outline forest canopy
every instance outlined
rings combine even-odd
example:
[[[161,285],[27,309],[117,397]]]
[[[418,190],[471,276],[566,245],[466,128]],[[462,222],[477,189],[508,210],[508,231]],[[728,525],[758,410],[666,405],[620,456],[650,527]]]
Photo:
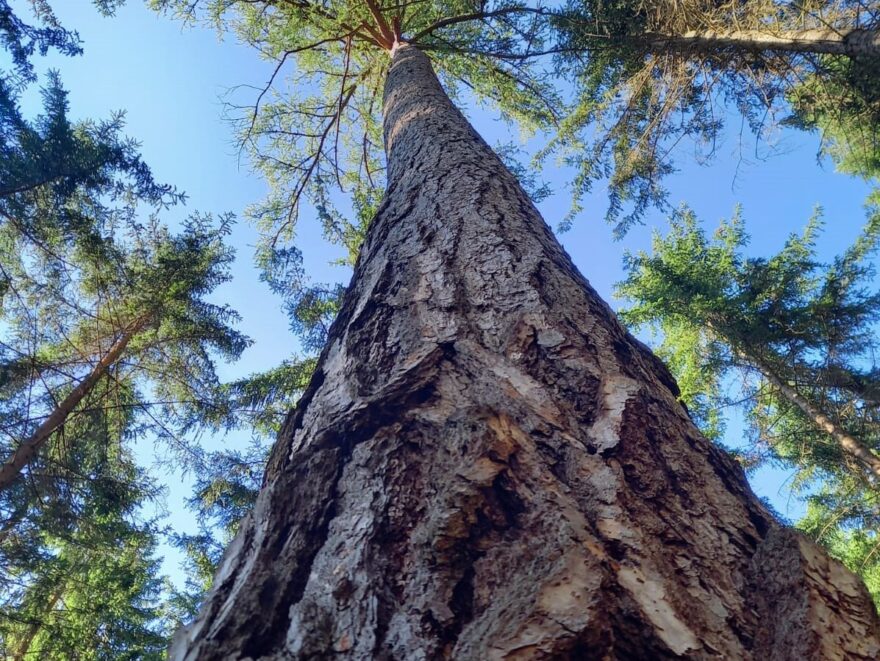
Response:
[[[127,124],[124,98],[110,101],[103,116],[83,119],[72,99],[95,90],[67,88],[65,62],[88,57],[90,46],[60,3],[0,1],[0,549],[0,651],[11,658],[164,658],[172,633],[196,615],[227,546],[257,498],[275,437],[295,416],[344,299],[347,280],[389,185],[382,108],[390,54],[406,42],[426,53],[451,99],[500,140],[494,149],[557,228],[577,263],[594,282],[619,280],[620,318],[649,342],[677,380],[680,400],[705,436],[731,450],[758,488],[772,468],[788,471],[785,492],[800,500],[793,523],[862,577],[880,604],[880,458],[876,256],[880,232],[880,3],[844,0],[802,3],[673,1],[540,3],[445,1],[382,3],[347,0],[148,0],[149,14],[137,0],[98,0],[74,17],[96,34],[124,27],[122,13],[173,25],[182,44],[209,30],[223,38],[216,48],[245,47],[253,77],[226,102],[224,123],[211,97],[213,139],[225,146],[230,166],[257,172],[268,194],[237,197],[237,208],[187,209],[187,193],[215,170],[196,166],[179,181],[167,182]],[[719,226],[677,198],[703,171],[741,161],[744,144],[778,154],[751,168],[760,177],[792,142],[825,189],[805,191],[791,179],[777,192],[793,209],[783,214],[755,196]],[[272,329],[267,364],[252,369],[249,357],[262,346],[247,335],[271,318],[240,314],[251,296],[285,316],[287,327]],[[798,216],[803,196],[847,210],[854,217]],[[168,133],[158,162],[191,159]],[[183,481],[190,491],[183,514],[167,493]],[[840,201],[856,189],[867,198],[860,216]],[[594,274],[602,244],[619,266]],[[185,559],[171,578],[161,558],[171,552]],[[256,280],[262,293],[234,294],[236,282]],[[144,45],[145,56],[160,58],[159,46]],[[735,181],[713,183],[728,196]],[[156,104],[174,106],[165,88]],[[784,510],[782,495],[767,504]],[[336,270],[312,267],[333,260]],[[693,190],[694,198],[722,194]]]

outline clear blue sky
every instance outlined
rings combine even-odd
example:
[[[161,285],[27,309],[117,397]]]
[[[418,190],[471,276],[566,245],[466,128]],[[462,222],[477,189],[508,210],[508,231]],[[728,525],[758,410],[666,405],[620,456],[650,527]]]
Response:
[[[188,208],[172,210],[167,217],[171,223],[193,210],[218,213],[232,210],[242,219],[244,208],[262,198],[266,187],[238,156],[229,126],[222,121],[222,97],[233,87],[244,84],[263,85],[274,65],[260,60],[256,52],[203,28],[188,28],[151,12],[138,0],[132,0],[113,18],[101,18],[87,0],[57,0],[53,4],[64,26],[78,30],[84,42],[85,55],[75,58],[48,57],[46,63],[59,70],[69,92],[73,117],[103,118],[115,109],[127,110],[127,133],[142,142],[142,153],[159,180],[177,185],[189,194]],[[824,256],[831,256],[853,241],[864,221],[862,206],[868,190],[866,184],[816,165],[817,137],[791,131],[778,136],[784,153],[761,160],[767,146],[757,148],[746,131],[741,145],[737,125],[720,145],[712,167],[697,167],[683,146],[677,160],[683,171],[667,180],[673,205],[686,200],[702,220],[714,225],[741,202],[755,254],[767,254],[778,249],[789,233],[800,230],[817,204],[823,205],[828,226],[821,245]],[[222,368],[223,377],[232,378],[271,367],[298,348],[277,301],[260,282],[250,260],[256,233],[241,222],[231,239],[239,250],[233,280],[216,294],[244,315],[241,329],[256,341],[237,364]],[[601,221],[606,207],[604,192],[598,187],[572,230],[560,237],[576,264],[605,299],[610,301],[613,284],[622,278],[621,259],[624,250],[648,248],[651,228],[665,228],[664,216],[651,214],[645,227],[634,228],[622,242],[613,241],[610,228]],[[328,263],[337,255],[322,241],[317,223],[305,213],[299,228],[299,242],[305,253],[307,271],[318,281],[348,280],[348,273]],[[779,512],[795,519],[801,510],[780,488],[788,475],[783,471],[767,470],[757,475],[752,486],[759,495],[769,497]],[[566,214],[569,201],[565,191],[566,172],[550,169],[543,174],[557,193],[540,207],[552,227]],[[170,524],[181,529],[193,529],[192,515],[181,507],[189,485],[177,475],[168,475]],[[470,119],[491,144],[509,141],[511,131],[487,111],[472,111]],[[177,576],[175,555],[171,553],[164,569]],[[735,446],[738,426],[733,423],[729,443]],[[25,101],[28,110],[38,107],[32,94]]]

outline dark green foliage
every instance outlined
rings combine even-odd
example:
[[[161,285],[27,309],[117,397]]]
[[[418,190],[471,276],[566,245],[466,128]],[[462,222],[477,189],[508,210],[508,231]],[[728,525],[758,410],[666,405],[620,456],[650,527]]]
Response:
[[[265,439],[257,439],[243,451],[223,451],[211,453],[197,476],[194,494],[187,503],[197,515],[200,531],[195,534],[176,534],[172,536],[172,542],[186,554],[186,584],[181,588],[172,588],[169,601],[171,618],[182,625],[194,617],[205,594],[210,587],[224,550],[236,532],[242,519],[252,509],[261,485],[269,447]]]
[[[338,312],[345,289],[344,285],[338,284],[334,286],[320,286],[307,288],[296,301],[287,307],[291,320],[292,330],[297,334],[306,350],[317,351],[321,349],[326,341],[330,325]]]
[[[788,121],[794,125],[820,131],[823,139],[823,147],[843,171],[866,178],[880,178],[880,58],[826,58],[821,59],[816,71],[788,92],[788,100],[793,109],[793,115]]]
[[[35,78],[31,57],[36,54],[45,55],[51,50],[56,50],[65,55],[77,55],[82,53],[81,43],[77,32],[68,30],[60,24],[53,11],[50,0],[28,0],[31,12],[31,21],[22,18],[14,12],[8,0],[0,0],[0,47],[8,53],[12,61],[13,70],[4,74],[0,71],[0,76],[8,81],[13,79],[19,84],[34,82]],[[123,4],[126,0],[92,0],[93,6],[104,15],[112,15],[115,9]]]
[[[17,69],[0,77],[0,458],[4,463],[38,428],[121,338],[129,337],[127,346],[49,435],[0,496],[0,648],[5,656],[47,659],[162,659],[167,645],[168,624],[154,552],[161,530],[144,512],[153,510],[161,493],[148,473],[135,463],[131,450],[136,441],[150,437],[162,442],[156,447],[179,468],[198,469],[202,454],[190,433],[206,426],[206,414],[230,409],[215,372],[215,361],[235,359],[249,342],[232,327],[238,316],[228,307],[209,303],[206,297],[228,278],[233,252],[224,244],[232,219],[193,214],[175,234],[161,223],[156,213],[184,198],[173,187],[156,183],[131,140],[122,135],[122,115],[105,122],[70,122],[66,94],[54,72],[45,82],[43,115],[31,121],[22,117],[16,98],[21,86],[33,79],[28,57],[52,47],[72,55],[79,51],[76,36],[58,25],[45,1],[32,3],[42,27],[33,28],[15,18],[6,2],[0,3],[0,31]],[[104,0],[98,8],[110,12],[118,2]]]
[[[36,80],[30,59],[36,52],[44,56],[51,48],[67,55],[76,55],[82,52],[78,35],[65,29],[59,25],[50,7],[46,2],[37,0],[33,5],[39,25],[31,25],[21,19],[14,13],[7,0],[0,0],[0,46],[10,55],[13,65],[13,71],[3,77],[6,83],[16,87]]]
[[[41,521],[30,521],[30,528],[18,525],[8,531],[0,546],[0,559],[3,563],[0,608],[0,648],[9,655],[24,654],[24,658],[55,659],[163,659],[166,645],[165,625],[161,617],[158,566],[154,553],[156,534],[153,524],[140,521],[139,504],[153,495],[139,486],[145,478],[119,448],[110,456],[99,443],[79,444],[75,457],[83,463],[83,477],[76,494],[81,506],[67,526],[59,526],[59,518],[46,511]],[[93,426],[79,420],[85,427],[81,433],[95,433]]]
[[[823,226],[817,215],[801,236],[791,236],[781,251],[770,258],[745,257],[748,237],[738,214],[708,238],[691,212],[684,208],[672,216],[672,231],[666,236],[655,235],[652,254],[628,255],[626,262],[628,276],[617,291],[632,303],[620,316],[633,327],[649,327],[661,332],[662,341],[657,351],[677,376],[686,405],[709,436],[719,439],[726,407],[739,406],[745,413],[752,445],[740,455],[748,469],[768,460],[796,470],[791,486],[811,501],[807,519],[800,524],[867,579],[875,595],[880,597],[878,552],[880,521],[876,517],[877,476],[777,385],[782,383],[869,451],[880,453],[880,371],[875,358],[878,346],[876,321],[880,318],[880,295],[874,285],[873,257],[880,243],[880,210],[871,206],[863,235],[843,254],[827,265],[816,260],[815,241]]]
[[[702,0],[654,0],[650,2],[573,0],[553,8],[506,1],[492,3],[442,2],[381,8],[386,23],[399,26],[399,38],[413,41],[429,53],[453,97],[462,86],[528,131],[547,130],[551,140],[539,157],[557,154],[575,170],[573,211],[561,224],[568,227],[594,183],[607,178],[610,203],[607,216],[620,236],[652,206],[665,207],[664,178],[675,170],[673,152],[684,139],[694,142],[699,160],[711,159],[733,111],[761,138],[781,123],[822,131],[825,150],[841,168],[867,177],[876,172],[877,62],[871,55],[825,55],[811,51],[810,39],[799,40],[803,47],[785,51],[761,45],[759,37],[786,37],[813,29],[876,30],[880,24],[880,6],[875,2],[706,2]],[[381,105],[379,89],[387,64],[386,44],[377,43],[377,23],[364,2],[289,3],[272,0],[152,0],[154,6],[191,20],[205,19],[223,30],[234,30],[278,65],[254,106],[239,116],[241,143],[273,186],[272,197],[252,213],[266,234],[261,263],[275,258],[274,250],[293,240],[301,200],[311,201],[328,238],[354,255],[384,184],[384,159],[377,115]],[[337,210],[334,189],[345,191],[355,212],[347,218]],[[694,41],[693,35],[739,33],[739,41]],[[560,92],[563,80],[574,84],[569,104]],[[292,77],[281,81],[288,66]],[[544,55],[555,57],[551,68]]]
[[[112,199],[135,198],[152,204],[165,205],[182,200],[182,195],[171,186],[159,184],[154,180],[148,167],[139,156],[136,143],[122,135],[123,114],[116,114],[109,121],[71,123],[67,116],[68,100],[57,73],[50,72],[43,90],[44,113],[31,123],[21,117],[15,93],[0,79],[0,197],[3,205],[0,210],[7,219],[11,217],[22,223],[36,223],[38,212],[60,205],[63,209],[52,218],[62,232],[74,232],[83,221],[71,209],[65,208],[64,202],[78,190],[106,195]],[[30,230],[37,232],[39,227],[31,226]]]
[[[0,400],[0,417],[4,422],[3,458],[9,455],[18,440],[27,437],[59,398],[88,371],[99,350],[134,316],[148,315],[151,321],[132,341],[126,353],[86,396],[12,486],[0,493],[0,509],[10,527],[0,545],[0,572],[11,580],[20,575],[23,587],[1,602],[7,612],[19,612],[34,590],[42,594],[42,573],[57,574],[51,567],[62,558],[64,575],[84,574],[76,591],[64,585],[64,601],[95,605],[92,611],[81,605],[82,619],[71,619],[66,612],[48,614],[36,640],[43,658],[70,658],[71,649],[81,658],[150,658],[147,647],[156,659],[165,646],[157,608],[156,562],[150,555],[157,529],[138,525],[139,508],[159,495],[149,478],[134,467],[129,455],[131,442],[148,434],[161,441],[178,467],[198,468],[198,451],[184,435],[191,429],[204,426],[202,411],[225,404],[213,367],[214,356],[236,357],[246,342],[226,324],[235,319],[230,310],[204,302],[203,296],[224,280],[230,253],[221,243],[225,228],[213,229],[204,218],[194,218],[181,236],[172,236],[155,223],[133,227],[129,244],[102,246],[96,253],[73,250],[62,266],[41,258],[43,249],[8,241],[24,258],[16,265],[3,308],[4,332],[0,353],[5,368]],[[0,612],[0,635],[4,640],[19,641],[21,632],[7,628]],[[114,601],[105,608],[92,592]],[[108,634],[93,641],[95,627]],[[127,638],[129,629],[146,633]],[[4,239],[14,232],[6,225]],[[150,608],[136,605],[146,599]]]
[[[222,385],[220,401],[224,403],[221,407],[215,408],[213,414],[219,413],[222,417],[214,418],[211,412],[206,412],[206,421],[216,421],[225,428],[238,427],[250,428],[259,435],[274,438],[287,414],[293,407],[299,395],[307,385],[315,366],[316,357],[294,358],[283,361],[277,367],[237,380]]]

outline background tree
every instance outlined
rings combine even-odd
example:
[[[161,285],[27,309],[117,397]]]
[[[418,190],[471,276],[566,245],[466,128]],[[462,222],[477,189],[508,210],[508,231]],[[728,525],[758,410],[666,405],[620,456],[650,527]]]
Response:
[[[25,24],[4,1],[0,6],[0,34],[15,67],[0,76],[0,406],[0,645],[9,658],[163,658],[169,624],[159,593],[158,563],[153,554],[162,528],[144,512],[154,508],[162,491],[132,456],[133,443],[151,437],[162,442],[157,455],[193,472],[205,469],[204,455],[190,433],[216,424],[232,411],[214,371],[215,360],[236,358],[248,341],[232,327],[237,317],[228,307],[209,303],[206,297],[227,278],[232,254],[224,242],[232,219],[192,215],[176,235],[160,223],[157,213],[184,198],[174,187],[156,183],[133,141],[122,135],[123,117],[120,113],[105,122],[69,121],[67,95],[56,73],[48,73],[43,93],[44,113],[32,121],[22,117],[17,97],[36,78],[29,56],[54,46],[67,55],[80,52],[78,37],[58,24],[47,3],[34,3],[37,26]],[[101,1],[99,8],[108,12],[117,3]]]
[[[769,258],[745,257],[749,239],[739,213],[708,238],[691,211],[684,208],[673,216],[670,234],[654,237],[652,254],[641,253],[627,257],[628,277],[617,290],[632,304],[620,314],[633,327],[651,327],[660,333],[659,354],[670,367],[682,389],[681,397],[706,434],[719,439],[726,407],[737,406],[743,410],[753,444],[741,457],[748,469],[770,461],[794,470],[793,487],[807,496],[810,509],[800,525],[865,578],[876,599],[880,598],[880,523],[878,505],[880,482],[879,372],[876,360],[879,294],[874,286],[874,257],[880,240],[880,211],[871,206],[866,230],[846,252],[827,265],[817,259],[815,243],[822,226],[817,215],[801,236],[791,236],[781,251]],[[740,386],[729,395],[731,381]]]
[[[92,442],[69,449],[87,477],[77,486],[75,496],[79,505],[74,519],[55,511],[33,512],[27,520],[8,530],[0,547],[2,570],[0,577],[0,648],[7,659],[163,659],[167,645],[167,626],[161,607],[159,562],[155,554],[158,528],[152,521],[143,521],[142,505],[156,496],[152,481],[137,468],[130,454],[120,447],[108,452],[118,441],[108,423],[106,411],[98,409],[78,417],[68,432]],[[60,494],[71,490],[58,483]]]
[[[225,219],[214,229],[208,217],[192,216],[181,235],[174,237],[152,216],[145,222],[138,220],[139,203],[161,207],[180,198],[171,188],[157,185],[129,142],[118,139],[118,121],[100,129],[101,141],[88,134],[93,125],[73,126],[67,120],[66,95],[53,76],[45,93],[46,114],[31,125],[20,118],[15,104],[4,107],[8,128],[4,149],[13,156],[3,163],[23,181],[32,181],[0,197],[2,271],[3,357],[7,445],[0,483],[6,490],[85,398],[92,397],[103,380],[113,378],[126,392],[136,392],[117,368],[126,357],[130,372],[153,377],[153,392],[167,409],[163,414],[166,420],[179,419],[183,428],[189,423],[185,406],[198,404],[215,381],[211,352],[231,357],[242,350],[247,341],[227,324],[236,318],[230,309],[206,303],[204,296],[226,279],[232,252],[221,243],[231,220]],[[81,172],[42,175],[42,160],[31,151],[35,145],[74,153],[49,162],[83,162],[81,151],[103,154]],[[130,406],[129,397],[121,397],[121,406]],[[104,388],[105,396],[112,397],[114,388]]]
[[[24,631],[3,629],[2,636],[11,650],[37,645],[40,658],[69,658],[71,650],[101,658],[122,658],[122,651],[139,656],[164,650],[164,626],[156,618],[156,562],[150,554],[158,528],[138,523],[142,507],[159,495],[152,481],[134,467],[130,443],[147,435],[163,440],[179,465],[199,470],[201,453],[186,438],[187,431],[203,422],[205,408],[213,410],[218,393],[211,355],[237,356],[245,340],[227,325],[232,314],[201,299],[226,277],[224,271],[231,255],[221,242],[226,230],[211,228],[206,218],[194,218],[183,235],[175,238],[156,224],[136,228],[130,244],[73,246],[52,240],[35,247],[16,233],[11,225],[4,225],[2,259],[9,289],[3,301],[2,382],[3,457],[6,479],[0,502],[4,516],[0,553],[4,580],[17,588],[5,593],[4,614],[28,612],[36,608]],[[119,346],[121,338],[129,340],[111,363],[106,348]],[[14,462],[22,447],[30,447],[26,462]],[[82,395],[68,407],[71,391]],[[60,576],[75,582],[57,585]],[[10,615],[2,624],[21,621]],[[53,415],[59,424],[45,427]],[[97,594],[110,601],[105,608]],[[131,318],[149,321],[132,325]]]
[[[558,149],[579,172],[574,182],[575,206],[597,180],[608,177],[611,200],[608,215],[620,234],[642,217],[651,204],[664,206],[663,177],[674,170],[672,153],[684,138],[695,144],[699,159],[713,156],[723,135],[721,127],[737,113],[756,135],[767,138],[779,123],[821,130],[824,151],[843,169],[865,177],[876,177],[878,156],[877,119],[880,106],[876,81],[880,78],[880,6],[873,2],[838,0],[826,2],[709,2],[704,0],[632,2],[596,2],[573,0],[551,18],[559,34],[557,64],[575,84],[575,108],[566,118],[548,152]]]
[[[111,626],[95,608],[78,620],[60,618],[38,598],[56,573],[49,559],[60,553],[56,533],[69,540],[82,525],[93,531],[95,489],[109,479],[121,493],[138,493],[138,506],[119,504],[121,520],[140,536],[145,563],[160,531],[158,523],[140,524],[139,507],[153,507],[161,495],[152,476],[135,467],[128,449],[135,440],[156,437],[163,441],[158,456],[195,477],[202,532],[198,536],[172,535],[174,540],[192,553],[195,585],[188,593],[164,586],[166,603],[151,606],[153,637],[191,611],[201,596],[197,572],[214,573],[210,563],[256,493],[270,433],[275,434],[315,364],[314,358],[292,359],[267,372],[221,386],[214,373],[214,358],[232,359],[244,347],[244,339],[225,324],[236,319],[229,309],[208,305],[203,297],[224,279],[232,256],[223,243],[230,219],[212,228],[209,217],[192,217],[182,236],[173,236],[153,217],[141,225],[144,205],[158,211],[185,198],[175,188],[157,183],[140,157],[136,143],[122,135],[124,114],[118,113],[105,122],[69,122],[67,96],[56,73],[50,71],[44,84],[44,114],[31,122],[21,117],[17,95],[36,79],[30,56],[54,48],[69,56],[82,52],[77,34],[60,25],[46,1],[34,6],[36,26],[25,23],[4,2],[0,10],[0,27],[15,67],[3,77],[0,116],[3,129],[0,208],[6,276],[0,279],[0,293],[6,293],[3,379],[4,429],[7,433],[4,503],[9,514],[2,531],[3,574],[16,588],[6,605],[8,648],[14,651],[35,640],[77,638],[83,646],[79,653],[107,654],[99,644],[89,647],[89,627]],[[307,350],[315,350],[338,292],[310,286],[291,305],[291,322],[308,335]],[[81,568],[126,545],[122,526],[106,531],[85,545],[80,536],[65,552]],[[246,451],[206,452],[189,437],[207,430],[217,437],[233,428],[253,428],[255,444]],[[45,615],[16,630],[12,612],[30,607]],[[20,448],[34,447],[24,464],[10,460]],[[125,649],[147,655],[149,646],[144,640]],[[95,2],[100,11],[111,14],[118,2]],[[104,592],[123,599],[108,583]],[[137,328],[126,327],[129,318],[138,319]],[[98,415],[103,424],[83,423]]]

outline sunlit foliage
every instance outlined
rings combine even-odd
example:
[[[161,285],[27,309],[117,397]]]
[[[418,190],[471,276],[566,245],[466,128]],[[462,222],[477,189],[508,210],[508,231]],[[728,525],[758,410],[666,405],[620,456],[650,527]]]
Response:
[[[651,327],[661,335],[658,351],[681,383],[682,398],[707,434],[718,439],[729,406],[743,409],[752,443],[738,453],[748,470],[768,461],[794,470],[792,487],[810,500],[809,516],[800,524],[858,572],[873,580],[872,589],[880,599],[876,578],[880,561],[880,483],[874,458],[880,450],[880,367],[877,362],[880,295],[874,282],[873,258],[880,243],[880,209],[872,206],[864,232],[847,251],[826,265],[816,258],[816,241],[822,228],[821,216],[813,217],[803,234],[791,236],[780,252],[768,258],[747,257],[748,236],[739,213],[708,237],[691,211],[685,208],[673,215],[671,231],[665,236],[655,235],[652,252],[627,256],[628,277],[617,290],[631,304],[620,315],[633,327]]]

